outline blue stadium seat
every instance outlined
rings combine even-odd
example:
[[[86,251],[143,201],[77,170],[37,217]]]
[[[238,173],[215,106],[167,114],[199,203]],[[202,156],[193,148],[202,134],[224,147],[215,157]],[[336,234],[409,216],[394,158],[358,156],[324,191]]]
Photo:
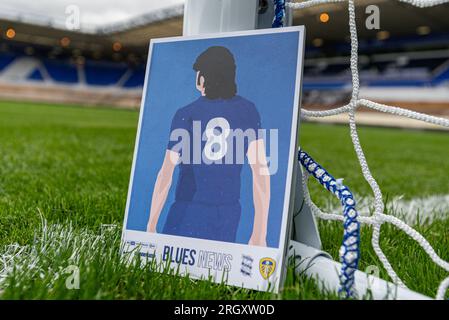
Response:
[[[326,82],[310,82],[304,81],[303,85],[303,89],[306,91],[315,90],[333,90],[342,89],[347,85],[344,81]]]
[[[368,86],[385,87],[419,87],[430,86],[430,82],[425,80],[412,80],[384,80],[380,79],[380,80],[366,82],[366,83],[363,84]]]
[[[140,67],[140,68],[135,69],[130,77],[124,84],[123,86],[126,88],[131,88],[143,86],[144,82],[145,73],[145,69],[144,67]]]
[[[0,71],[1,71],[12,62],[15,58],[15,56],[13,54],[3,53],[1,54],[0,55]]]
[[[444,82],[448,82],[449,80],[449,66],[448,66],[445,71],[442,72],[436,76],[433,80],[433,84],[437,85],[442,83]]]
[[[42,74],[39,69],[35,69],[27,78],[27,79],[32,80],[39,81],[43,81],[44,79]]]
[[[72,64],[67,61],[59,60],[51,60],[45,59],[43,63],[49,74],[52,79],[57,82],[68,83],[78,83],[78,76],[76,66]]]
[[[322,74],[327,75],[337,75],[349,69],[349,65],[347,64],[329,64],[322,72]]]
[[[94,85],[113,85],[117,83],[126,71],[127,69],[126,65],[110,63],[95,62],[91,61],[87,61],[85,65],[85,70],[86,80],[87,84]]]
[[[406,67],[409,68],[425,68],[430,70],[434,69],[449,59],[446,58],[437,58],[433,59],[426,59],[410,60]]]

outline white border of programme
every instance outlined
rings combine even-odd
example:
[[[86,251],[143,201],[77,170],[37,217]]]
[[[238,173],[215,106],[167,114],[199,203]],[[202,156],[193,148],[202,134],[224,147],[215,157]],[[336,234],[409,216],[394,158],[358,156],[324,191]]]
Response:
[[[164,245],[192,248],[198,250],[218,252],[225,254],[231,254],[233,257],[231,270],[226,272],[206,269],[195,266],[182,266],[180,270],[181,274],[188,274],[193,278],[209,278],[211,275],[215,282],[221,282],[223,278],[227,280],[227,284],[252,289],[266,291],[269,287],[271,291],[278,292],[282,285],[286,269],[285,260],[287,256],[287,248],[290,237],[290,230],[294,201],[294,167],[296,163],[296,155],[300,110],[300,98],[302,91],[302,75],[305,41],[305,26],[296,26],[292,27],[244,31],[189,36],[151,39],[150,43],[139,119],[127,198],[121,243],[123,250],[129,251],[131,243],[151,244],[152,251],[159,262],[162,255]],[[191,238],[138,231],[126,229],[136,163],[140,139],[143,115],[145,109],[148,81],[152,58],[153,45],[159,43],[205,39],[268,34],[286,32],[298,32],[299,39],[298,46],[294,102],[292,113],[292,119],[289,156],[285,188],[286,192],[284,200],[279,246],[278,248],[262,247],[240,244]],[[263,279],[259,271],[259,260],[266,257],[276,260],[276,269],[268,280]],[[251,276],[245,276],[240,272],[242,255],[250,255],[253,259],[253,266]],[[150,250],[139,246],[141,253]]]

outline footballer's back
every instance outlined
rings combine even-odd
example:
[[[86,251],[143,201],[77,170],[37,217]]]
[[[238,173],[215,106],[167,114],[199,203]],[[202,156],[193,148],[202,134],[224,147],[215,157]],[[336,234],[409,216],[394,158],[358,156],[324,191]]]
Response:
[[[167,148],[178,152],[181,158],[179,176],[176,189],[176,201],[191,201],[208,204],[230,204],[238,202],[240,197],[240,175],[242,166],[245,162],[249,143],[257,139],[261,124],[259,114],[254,104],[241,96],[237,95],[229,99],[209,99],[205,97],[201,97],[192,103],[178,110],[173,119],[171,129],[171,137]],[[188,137],[188,141],[184,140]]]

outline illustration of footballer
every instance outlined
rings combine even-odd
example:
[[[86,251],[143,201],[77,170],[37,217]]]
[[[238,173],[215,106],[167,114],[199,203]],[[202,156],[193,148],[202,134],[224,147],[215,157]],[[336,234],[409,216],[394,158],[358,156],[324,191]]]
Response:
[[[149,220],[147,226],[147,232],[156,233],[156,227],[172,183],[175,168],[179,165],[179,174],[176,184],[175,201],[171,204],[165,224],[161,233],[165,234],[228,242],[235,242],[241,215],[240,195],[242,166],[246,163],[250,165],[252,176],[252,187],[254,210],[254,222],[249,245],[266,246],[267,225],[270,202],[270,175],[261,125],[260,116],[254,104],[237,94],[236,75],[236,63],[233,55],[227,48],[220,46],[212,46],[199,55],[193,65],[196,76],[196,87],[201,94],[198,99],[177,111],[172,120],[170,136],[162,166],[157,176],[152,196]]]

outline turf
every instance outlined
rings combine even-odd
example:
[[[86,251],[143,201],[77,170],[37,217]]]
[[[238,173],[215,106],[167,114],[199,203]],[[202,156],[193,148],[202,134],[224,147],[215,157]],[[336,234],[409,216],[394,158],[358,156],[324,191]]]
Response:
[[[289,271],[285,288],[280,294],[264,293],[219,285],[206,281],[193,281],[187,278],[152,272],[161,266],[150,265],[145,269],[140,268],[137,260],[125,266],[119,259],[119,239],[125,205],[138,116],[136,111],[56,105],[0,102],[0,253],[22,249],[19,260],[7,265],[12,267],[6,278],[0,279],[1,299],[37,298],[78,299],[336,299],[334,294],[319,291],[315,282]],[[360,136],[371,170],[381,186],[386,200],[400,194],[409,199],[436,194],[449,194],[449,134],[445,132],[430,132],[361,127]],[[345,178],[345,183],[360,196],[370,195],[370,188],[364,181],[350,139],[348,126],[305,124],[301,126],[301,146],[335,176]],[[447,274],[433,264],[420,248],[395,228],[383,227],[381,244],[396,270],[410,288],[434,297],[438,284]],[[442,259],[449,260],[449,219],[415,226],[428,239]],[[337,258],[342,235],[341,225],[335,222],[320,222],[320,230],[324,249]],[[361,270],[373,264],[379,267],[381,277],[388,278],[370,246],[371,229],[365,226],[362,230],[362,249]],[[63,270],[70,265],[76,265],[80,271],[79,290],[67,290]],[[311,182],[312,197],[319,204],[326,204],[331,197],[315,183]],[[115,229],[99,235],[103,224],[118,225]],[[46,231],[42,232],[42,220],[48,223]],[[21,247],[10,247],[14,243]]]

